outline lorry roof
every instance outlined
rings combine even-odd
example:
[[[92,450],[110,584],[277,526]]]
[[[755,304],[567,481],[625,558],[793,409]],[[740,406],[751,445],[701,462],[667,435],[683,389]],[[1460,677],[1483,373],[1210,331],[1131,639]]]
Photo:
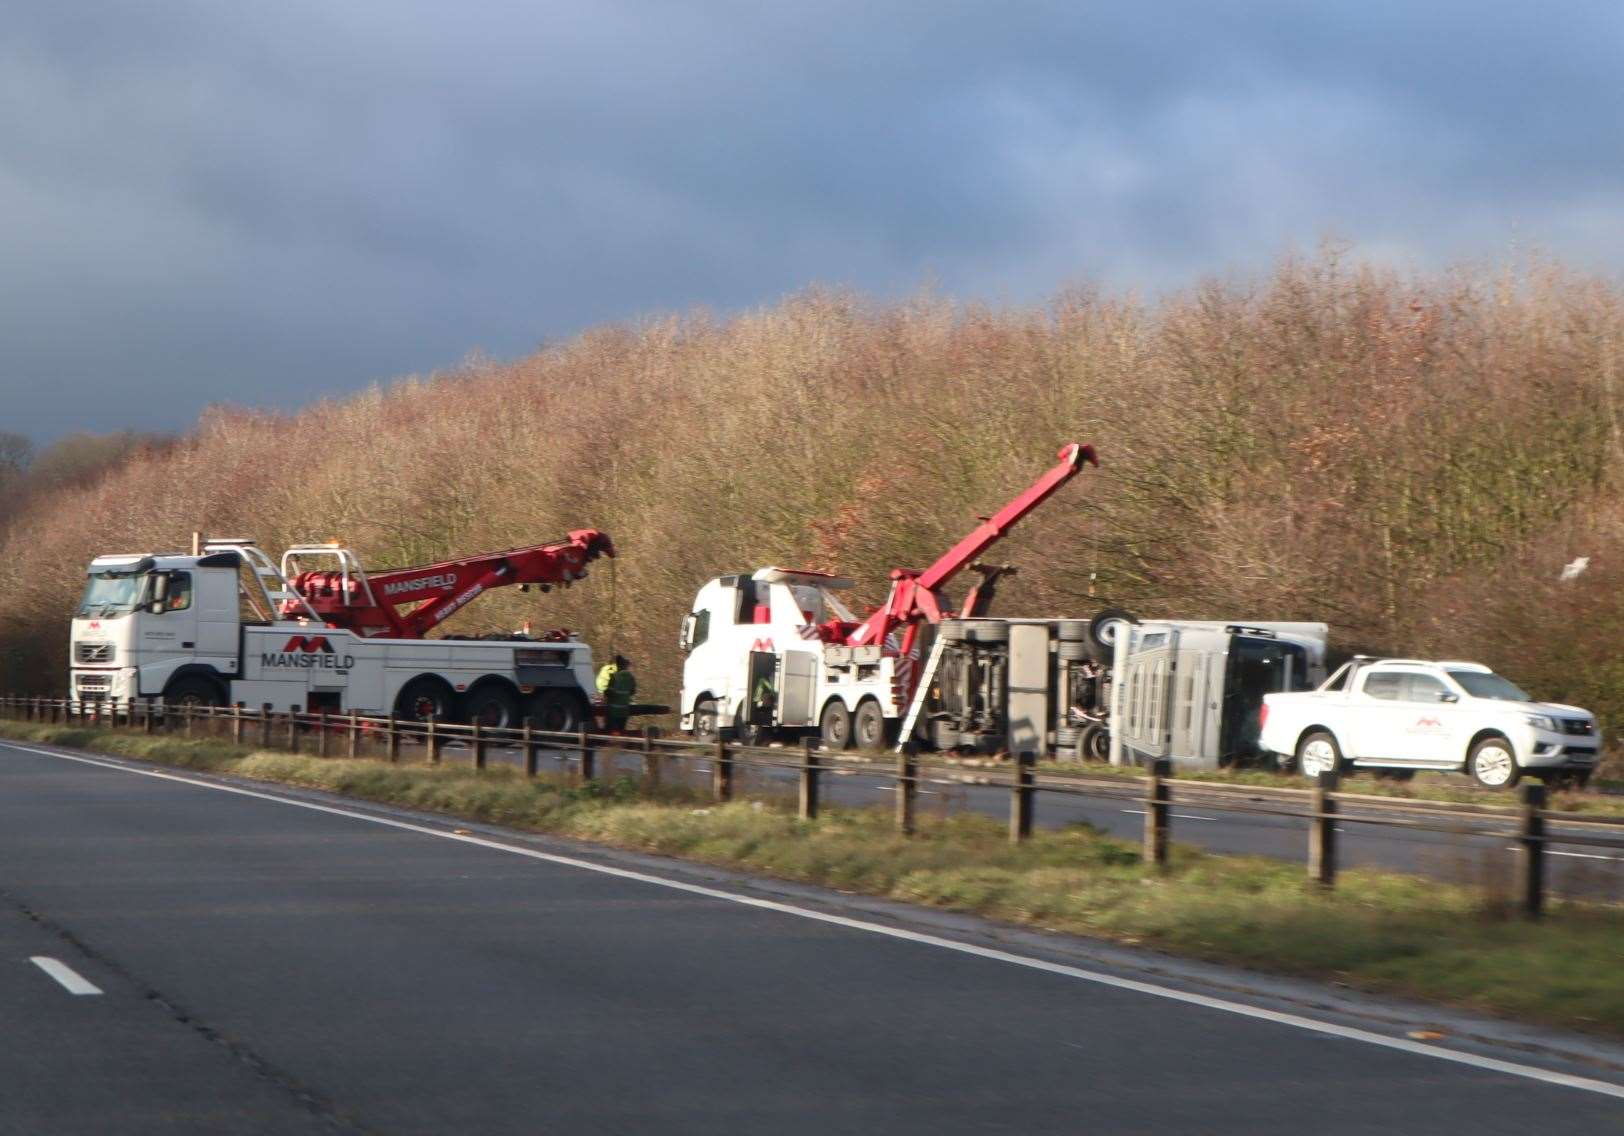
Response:
[[[840,589],[854,587],[854,581],[828,573],[806,570],[796,570],[773,567],[766,567],[756,571],[751,578],[759,582],[809,585],[823,588]]]

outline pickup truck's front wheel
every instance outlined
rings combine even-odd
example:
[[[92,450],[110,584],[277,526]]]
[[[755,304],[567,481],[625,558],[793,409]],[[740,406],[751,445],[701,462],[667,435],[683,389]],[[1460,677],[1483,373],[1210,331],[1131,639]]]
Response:
[[[1517,783],[1521,774],[1511,744],[1503,737],[1489,737],[1481,740],[1472,747],[1467,760],[1468,771],[1480,785],[1493,789],[1509,789]]]
[[[1306,735],[1300,740],[1297,751],[1297,764],[1304,777],[1314,778],[1323,773],[1339,772],[1342,764],[1342,757],[1334,736],[1325,731],[1316,731]]]

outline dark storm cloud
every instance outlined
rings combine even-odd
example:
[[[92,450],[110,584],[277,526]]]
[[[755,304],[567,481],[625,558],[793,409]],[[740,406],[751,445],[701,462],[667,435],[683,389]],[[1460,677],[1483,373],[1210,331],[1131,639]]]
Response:
[[[475,347],[506,356],[590,323],[654,311],[763,303],[816,280],[895,294],[931,279],[953,294],[1025,301],[1075,279],[1155,290],[1204,273],[1249,268],[1331,231],[1372,255],[1420,265],[1534,244],[1611,274],[1624,253],[1623,22],[1615,4],[1532,5],[1501,15],[1474,4],[743,3],[369,3],[34,5],[0,23],[0,384],[9,411],[0,427],[47,436],[73,428],[178,427],[211,399],[285,406],[390,375],[448,364]]]

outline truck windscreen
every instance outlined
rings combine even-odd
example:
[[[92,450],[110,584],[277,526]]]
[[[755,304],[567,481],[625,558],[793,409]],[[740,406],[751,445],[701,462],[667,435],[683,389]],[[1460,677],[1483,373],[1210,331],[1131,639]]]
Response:
[[[90,576],[77,613],[78,618],[110,618],[127,614],[134,610],[143,597],[151,577],[149,573],[97,573]]]

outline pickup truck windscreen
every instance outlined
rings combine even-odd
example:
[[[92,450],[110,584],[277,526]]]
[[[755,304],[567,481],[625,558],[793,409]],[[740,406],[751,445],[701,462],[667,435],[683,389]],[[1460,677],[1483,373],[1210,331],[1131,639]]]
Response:
[[[1533,701],[1531,696],[1502,676],[1489,672],[1449,669],[1448,675],[1472,696],[1477,698],[1521,702]]]

